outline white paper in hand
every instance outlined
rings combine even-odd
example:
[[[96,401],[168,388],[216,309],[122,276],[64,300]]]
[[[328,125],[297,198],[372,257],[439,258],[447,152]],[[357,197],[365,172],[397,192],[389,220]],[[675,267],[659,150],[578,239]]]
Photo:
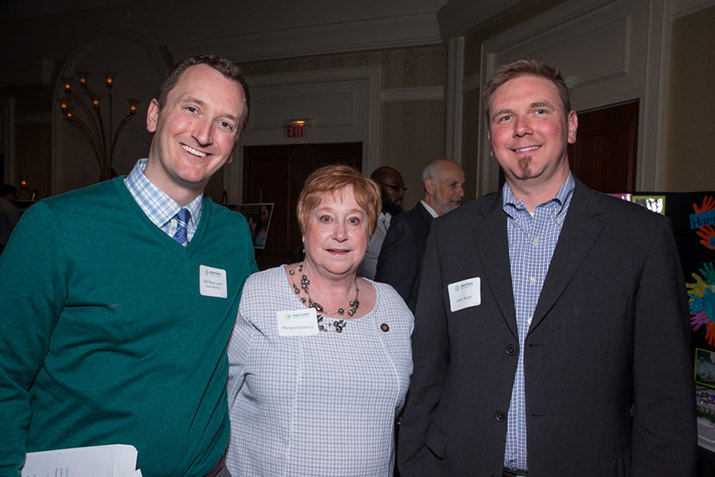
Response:
[[[112,445],[73,448],[27,453],[26,461],[21,473],[21,477],[60,477],[141,477],[141,471],[136,469],[137,451],[135,447],[131,445],[116,444]]]

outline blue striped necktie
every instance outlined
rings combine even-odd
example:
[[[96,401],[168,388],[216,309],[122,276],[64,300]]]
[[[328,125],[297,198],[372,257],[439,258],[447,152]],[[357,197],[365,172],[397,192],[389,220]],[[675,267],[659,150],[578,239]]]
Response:
[[[189,221],[191,215],[188,209],[183,208],[176,214],[178,225],[176,232],[173,236],[173,239],[182,245],[186,246],[188,242],[187,233],[187,225]]]

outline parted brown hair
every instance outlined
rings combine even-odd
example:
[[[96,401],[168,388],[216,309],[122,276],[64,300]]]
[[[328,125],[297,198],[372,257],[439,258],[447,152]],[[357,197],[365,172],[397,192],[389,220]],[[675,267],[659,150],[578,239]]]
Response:
[[[250,109],[250,96],[249,89],[241,70],[236,64],[225,58],[210,54],[202,54],[186,58],[176,65],[173,70],[162,83],[159,89],[157,98],[160,109],[164,108],[169,93],[174,87],[184,72],[190,67],[195,65],[204,64],[220,72],[223,76],[240,84],[243,90],[245,98],[245,108],[237,132],[237,137],[244,128],[248,120]]]
[[[305,233],[311,212],[321,204],[328,196],[340,192],[348,186],[352,186],[352,190],[355,201],[366,213],[368,220],[369,238],[374,233],[381,208],[381,198],[379,186],[372,180],[364,176],[354,169],[348,166],[336,164],[322,167],[313,172],[306,180],[298,199],[296,211],[301,233]]]
[[[490,114],[489,109],[492,98],[496,90],[507,82],[518,77],[530,75],[543,78],[550,81],[555,85],[563,105],[566,117],[571,110],[571,98],[569,89],[561,73],[555,68],[530,58],[521,59],[499,66],[483,87],[482,96],[488,123],[490,119]]]

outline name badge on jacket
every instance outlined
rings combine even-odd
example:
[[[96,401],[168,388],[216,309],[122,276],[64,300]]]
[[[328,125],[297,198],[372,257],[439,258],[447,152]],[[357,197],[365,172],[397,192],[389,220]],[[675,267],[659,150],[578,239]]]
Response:
[[[457,282],[448,285],[448,290],[450,302],[450,311],[455,312],[470,307],[480,305],[481,301],[480,278],[478,277],[474,277]]]

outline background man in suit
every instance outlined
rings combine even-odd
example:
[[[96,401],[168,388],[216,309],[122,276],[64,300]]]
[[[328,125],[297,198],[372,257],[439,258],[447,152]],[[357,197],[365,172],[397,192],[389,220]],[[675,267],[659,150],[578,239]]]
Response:
[[[19,476],[26,452],[114,444],[132,444],[138,451],[138,465],[145,475],[200,476],[228,476],[223,460],[230,435],[226,391],[228,364],[225,349],[237,314],[240,292],[246,277],[256,269],[249,229],[242,215],[214,203],[202,194],[211,176],[230,160],[249,113],[249,92],[240,69],[228,59],[203,54],[182,61],[161,85],[158,96],[149,103],[146,126],[153,137],[147,158],[139,160],[130,174],[40,201],[25,212],[0,260],[0,476]]]
[[[445,159],[435,159],[429,163],[422,172],[422,180],[425,192],[422,200],[410,211],[398,217],[389,229],[382,246],[377,267],[376,280],[390,284],[394,287],[414,312],[416,303],[422,257],[425,249],[427,238],[433,218],[443,215],[459,206],[464,195],[463,186],[465,182],[463,168],[453,161]]]
[[[532,60],[520,60],[499,68],[483,89],[491,150],[507,179],[502,191],[473,202],[434,222],[425,254],[413,339],[414,375],[401,423],[398,455],[401,475],[508,476],[551,477],[570,476],[693,476],[696,446],[692,371],[689,355],[688,313],[682,272],[668,219],[638,206],[588,189],[570,173],[566,145],[575,141],[578,121],[562,76],[552,68]]]
[[[377,263],[380,251],[391,222],[393,218],[402,212],[402,204],[405,193],[407,189],[404,184],[404,180],[398,170],[388,166],[383,166],[376,169],[371,175],[371,179],[380,186],[382,205],[375,232],[368,246],[366,255],[359,267],[358,271],[358,275],[371,279],[375,278]]]

